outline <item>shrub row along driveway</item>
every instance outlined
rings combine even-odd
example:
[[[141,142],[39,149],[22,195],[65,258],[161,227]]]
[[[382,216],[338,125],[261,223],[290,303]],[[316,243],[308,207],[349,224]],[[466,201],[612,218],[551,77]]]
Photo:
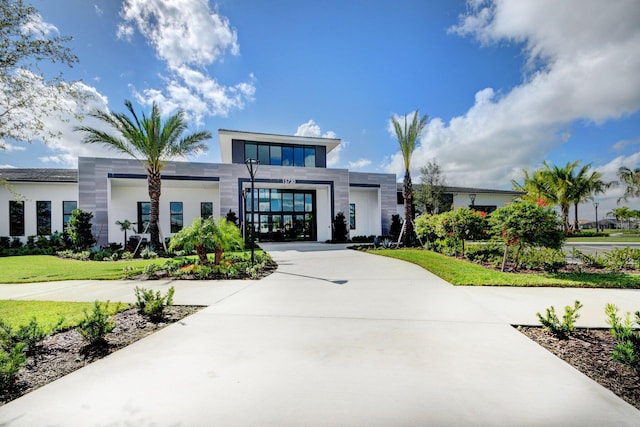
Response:
[[[0,423],[11,425],[125,425],[340,425],[550,425],[639,425],[640,412],[515,331],[500,313],[496,314],[489,304],[464,288],[456,288],[416,266],[394,260],[320,244],[264,245],[280,266],[277,272],[260,281],[236,283],[175,283],[177,304],[200,293],[210,307],[129,347],[0,408]],[[100,287],[118,289],[120,282],[102,282]],[[32,292],[37,299],[47,290],[40,288]],[[110,300],[127,300],[127,295],[121,294]],[[95,284],[86,282],[85,289],[94,289]],[[2,286],[0,295],[3,299],[7,288]],[[208,290],[216,296],[205,296]]]

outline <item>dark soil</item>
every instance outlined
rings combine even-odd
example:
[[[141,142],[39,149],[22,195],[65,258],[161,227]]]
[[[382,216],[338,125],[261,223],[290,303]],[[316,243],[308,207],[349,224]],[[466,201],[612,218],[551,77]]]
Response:
[[[157,331],[172,323],[177,322],[203,308],[198,306],[170,306],[167,310],[165,316],[160,322],[154,323],[149,318],[142,315],[134,308],[121,312],[113,316],[115,330],[106,336],[106,344],[94,347],[88,346],[79,333],[74,329],[60,332],[48,337],[36,348],[35,355],[29,356],[26,364],[19,372],[13,385],[10,389],[0,392],[0,405],[4,404],[68,374]]]
[[[640,372],[633,368],[613,360],[611,354],[616,343],[608,330],[594,329],[579,329],[568,338],[564,339],[558,337],[540,327],[526,327],[520,326],[516,328],[531,339],[614,393],[640,410]]]

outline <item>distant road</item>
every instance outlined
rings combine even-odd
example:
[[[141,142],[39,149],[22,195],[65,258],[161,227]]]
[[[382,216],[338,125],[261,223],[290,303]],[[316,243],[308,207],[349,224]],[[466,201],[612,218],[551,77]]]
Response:
[[[606,252],[611,250],[615,248],[619,248],[630,247],[640,248],[640,242],[613,242],[609,243],[605,242],[570,242],[563,245],[563,250],[569,255],[574,247],[582,252],[587,254],[600,253]]]

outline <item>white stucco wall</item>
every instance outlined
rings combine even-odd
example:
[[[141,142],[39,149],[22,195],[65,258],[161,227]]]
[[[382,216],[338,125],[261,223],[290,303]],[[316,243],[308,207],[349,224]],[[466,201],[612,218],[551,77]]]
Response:
[[[220,209],[219,191],[217,183],[196,183],[197,185],[179,181],[167,183],[163,180],[162,194],[160,200],[160,227],[163,237],[170,237],[170,202],[183,202],[183,223],[185,227],[191,224],[194,219],[200,216],[200,202],[213,202],[213,217],[219,217]],[[123,243],[124,234],[115,222],[127,219],[132,222],[137,222],[137,202],[144,202],[149,201],[146,180],[140,180],[136,183],[129,181],[112,182],[110,188],[109,219],[109,231],[108,242]],[[137,233],[129,231],[126,235],[130,236]],[[149,238],[149,233],[141,236]],[[137,231],[137,225],[133,225],[134,230]]]
[[[317,235],[317,241],[323,242],[331,239],[331,203],[329,191],[329,186],[324,186],[316,189],[316,213]]]
[[[475,200],[474,205],[479,206],[492,206],[501,207],[508,203],[512,202],[514,200],[514,196],[505,194],[477,193]],[[454,196],[453,202],[454,208],[465,207],[470,207],[471,202],[469,194],[461,193]]]
[[[77,183],[51,183],[47,182],[31,183],[21,183],[13,182],[9,184],[14,194],[5,187],[0,184],[0,236],[9,236],[9,200],[23,200],[24,204],[25,236],[20,236],[23,243],[27,236],[36,235],[37,231],[36,216],[36,201],[51,201],[51,232],[63,232],[63,201],[77,201],[78,198]]]
[[[377,188],[363,188],[351,187],[349,193],[349,203],[355,204],[356,228],[350,230],[350,237],[367,235],[380,235],[382,229],[380,211],[380,199],[379,194],[380,190]],[[349,221],[349,212],[344,212],[348,223]]]

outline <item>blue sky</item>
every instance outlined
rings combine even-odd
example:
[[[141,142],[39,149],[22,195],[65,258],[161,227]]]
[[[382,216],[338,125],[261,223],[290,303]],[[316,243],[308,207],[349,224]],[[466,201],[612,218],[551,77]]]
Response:
[[[78,109],[104,108],[124,112],[124,99],[131,99],[138,110],[148,111],[155,99],[167,114],[180,107],[188,113],[192,129],[208,129],[214,134],[207,151],[197,161],[219,162],[218,128],[271,133],[338,137],[344,141],[340,149],[331,155],[331,166],[360,171],[403,173],[396,140],[390,131],[390,117],[418,111],[430,117],[412,161],[412,175],[417,182],[420,166],[437,159],[449,185],[510,189],[511,179],[521,179],[521,169],[533,170],[546,160],[554,165],[582,159],[613,180],[618,166],[640,167],[640,9],[635,1],[565,0],[462,1],[442,0],[351,1],[237,0],[206,1],[114,0],[33,1],[45,22],[54,26],[59,34],[75,38],[70,45],[81,61],[72,69],[62,69],[67,80],[81,79],[92,100]],[[49,124],[63,136],[46,144],[5,141],[9,150],[0,151],[0,165],[16,167],[74,167],[78,155],[114,155],[98,147],[82,145],[73,120]],[[614,207],[620,188],[598,197],[605,210]],[[638,199],[628,204],[637,209]]]

